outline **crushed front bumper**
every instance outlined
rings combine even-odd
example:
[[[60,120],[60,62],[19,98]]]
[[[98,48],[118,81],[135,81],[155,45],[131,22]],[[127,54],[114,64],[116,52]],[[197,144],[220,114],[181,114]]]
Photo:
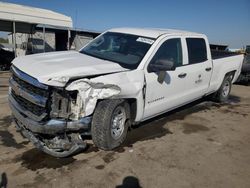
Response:
[[[18,131],[21,132],[22,135],[30,141],[31,141],[36,148],[46,153],[55,157],[62,158],[67,157],[74,154],[79,152],[83,150],[87,147],[86,143],[83,142],[79,143],[74,143],[68,148],[64,150],[60,151],[60,152],[50,148],[43,142],[36,137],[32,132],[26,129],[17,121],[15,121]]]
[[[25,114],[25,110],[9,95],[9,105],[12,111],[16,125],[18,131],[20,131],[22,135],[28,139],[39,149],[46,153],[56,157],[66,157],[70,155],[74,154],[86,148],[86,145],[81,138],[80,134],[77,133],[78,136],[75,136],[70,143],[64,144],[64,140],[57,141],[62,147],[59,152],[54,149],[49,147],[43,140],[39,138],[41,134],[45,135],[49,135],[53,137],[53,135],[64,135],[67,133],[75,132],[90,133],[91,117],[86,117],[76,121],[72,121],[53,119],[46,121],[39,122],[32,119]]]
[[[54,134],[61,133],[69,131],[80,131],[78,130],[89,131],[90,129],[91,119],[93,118],[89,117],[85,117],[79,120],[75,121],[71,121],[63,120],[53,119],[43,122],[39,122],[35,121],[28,117],[24,114],[22,112],[26,113],[25,112],[20,105],[15,102],[11,96],[9,98],[9,104],[13,114],[15,118],[19,122],[20,126],[24,128],[29,130],[34,133],[49,134]]]

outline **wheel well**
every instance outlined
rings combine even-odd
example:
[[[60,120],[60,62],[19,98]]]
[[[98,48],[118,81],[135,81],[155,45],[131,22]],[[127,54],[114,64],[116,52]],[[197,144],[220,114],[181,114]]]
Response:
[[[133,123],[136,117],[137,107],[136,99],[134,98],[127,98],[129,99],[125,99],[128,103],[130,107],[130,119],[132,123]]]
[[[125,98],[124,100],[129,104],[130,110],[130,119],[131,123],[133,123],[136,117],[137,111],[137,103],[135,98]],[[106,100],[104,99],[101,99],[97,100],[97,102],[96,107],[97,105],[100,101]]]
[[[226,73],[225,77],[228,76],[232,77],[231,78],[231,82],[233,80],[236,72],[236,70],[232,70],[234,71],[231,71],[227,73]]]

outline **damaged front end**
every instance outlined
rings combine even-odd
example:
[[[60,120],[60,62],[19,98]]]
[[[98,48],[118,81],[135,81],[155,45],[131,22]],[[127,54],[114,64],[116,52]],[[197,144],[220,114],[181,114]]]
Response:
[[[79,79],[69,84],[66,88],[67,91],[77,91],[76,100],[70,104],[71,112],[72,112],[71,117],[73,119],[79,119],[79,118],[88,116],[92,114],[95,108],[96,104],[99,99],[103,99],[110,98],[114,96],[117,96],[121,91],[121,90],[118,86],[110,84],[96,83],[92,82],[88,79]]]
[[[86,79],[82,79],[72,82],[65,88],[57,88],[45,85],[16,68],[12,66],[12,76],[10,79],[10,83],[9,102],[18,130],[36,146],[36,147],[45,152],[56,157],[66,157],[84,149],[86,146],[84,139],[84,135],[90,135],[91,117],[98,99],[104,99],[116,95],[120,93],[120,88],[113,85],[106,85],[99,83],[93,83]]]

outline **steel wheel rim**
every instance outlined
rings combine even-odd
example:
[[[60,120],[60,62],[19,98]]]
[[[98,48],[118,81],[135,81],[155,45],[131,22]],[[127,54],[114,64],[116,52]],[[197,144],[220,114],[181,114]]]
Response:
[[[125,128],[126,114],[125,109],[123,107],[119,106],[114,110],[111,121],[111,134],[112,138],[116,140],[120,138],[123,133]]]
[[[229,94],[230,88],[230,84],[227,80],[227,83],[226,81],[223,87],[222,92],[223,97],[227,97]]]

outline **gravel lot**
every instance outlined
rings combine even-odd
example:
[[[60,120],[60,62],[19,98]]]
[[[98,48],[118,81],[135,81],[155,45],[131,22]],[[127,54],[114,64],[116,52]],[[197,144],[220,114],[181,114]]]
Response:
[[[47,155],[39,151],[16,131],[12,121],[7,99],[8,83],[8,73],[0,73],[0,187],[7,184],[7,187],[83,187],[109,188],[140,187],[152,188],[201,187],[215,187],[228,188],[233,187],[250,188],[250,87],[237,85],[233,86],[229,102],[225,104],[217,104],[209,101],[201,100],[170,113],[165,114],[139,125],[129,133],[128,138],[124,146],[110,152],[99,150],[88,140],[89,146],[87,150],[70,158],[58,159]]]

